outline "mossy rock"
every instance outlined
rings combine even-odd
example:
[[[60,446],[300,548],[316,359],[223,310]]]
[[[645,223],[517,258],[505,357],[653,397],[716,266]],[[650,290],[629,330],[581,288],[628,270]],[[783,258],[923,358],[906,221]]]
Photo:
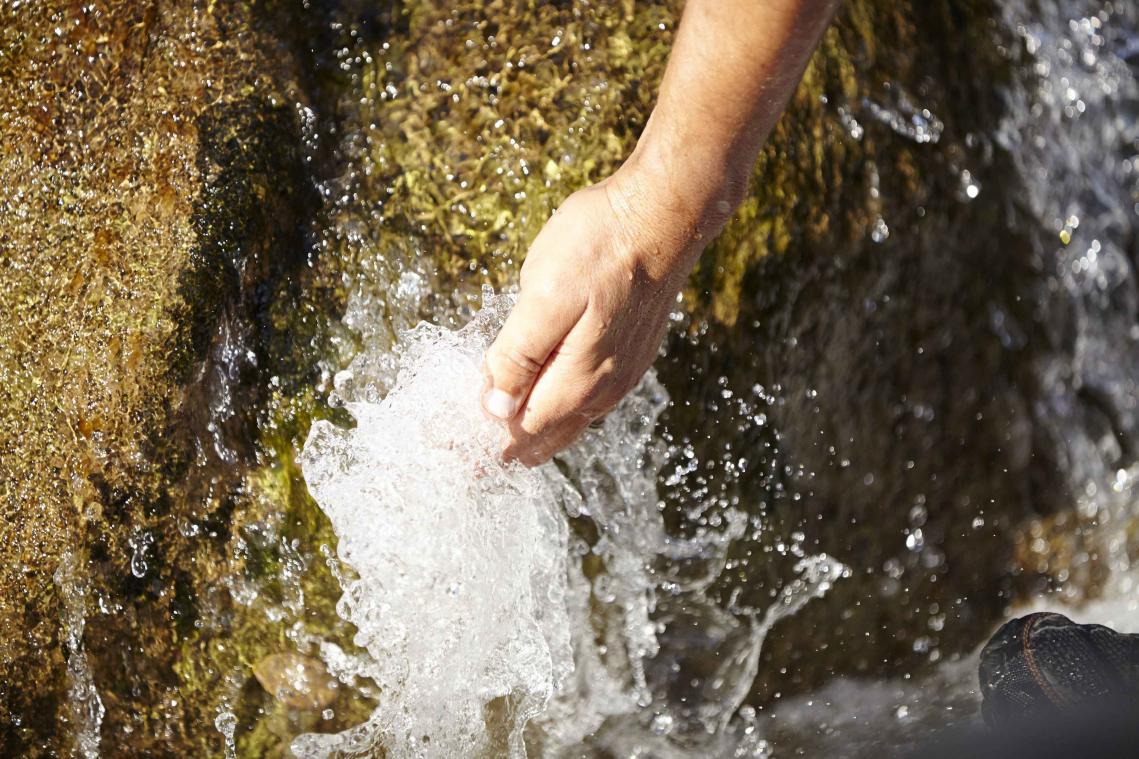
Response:
[[[0,128],[6,137],[0,152],[0,289],[0,377],[0,485],[7,559],[0,568],[0,747],[10,755],[60,754],[85,726],[70,693],[66,662],[82,646],[105,711],[100,732],[131,754],[220,752],[222,736],[211,728],[220,683],[234,674],[209,665],[206,643],[244,628],[250,647],[267,645],[281,622],[248,623],[216,583],[245,570],[234,552],[241,525],[277,518],[290,505],[258,497],[256,471],[269,448],[262,430],[279,394],[301,383],[310,388],[317,364],[297,302],[307,261],[305,237],[316,203],[298,109],[307,101],[297,12],[277,3],[97,3],[6,4],[0,12]],[[88,620],[77,641],[69,642],[68,603]],[[65,554],[75,571],[52,579]],[[305,497],[295,509],[316,509]]]

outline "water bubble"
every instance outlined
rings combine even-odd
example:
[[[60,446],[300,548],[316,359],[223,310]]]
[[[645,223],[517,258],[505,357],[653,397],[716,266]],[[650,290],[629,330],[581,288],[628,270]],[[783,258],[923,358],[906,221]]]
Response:
[[[840,121],[852,139],[857,140],[861,140],[865,131],[863,127],[846,106],[839,106],[837,111]]]
[[[888,239],[890,235],[890,230],[883,217],[879,216],[875,220],[872,226],[870,236],[874,243],[881,243]]]
[[[864,98],[862,102],[864,108],[872,118],[884,124],[896,133],[919,144],[939,142],[945,125],[927,109],[914,106],[906,94],[895,85],[887,87],[886,96],[892,96],[895,102],[891,105],[881,104],[869,98]]]
[[[965,200],[972,200],[977,198],[981,192],[981,188],[980,184],[969,170],[966,169],[961,171],[960,177],[961,187],[961,194]]]
[[[147,560],[150,549],[154,543],[154,535],[147,531],[137,531],[127,540],[131,550],[130,569],[133,576],[140,579],[145,577],[149,568]]]
[[[911,508],[908,516],[911,527],[922,527],[926,522],[928,514],[924,505],[918,504]]]

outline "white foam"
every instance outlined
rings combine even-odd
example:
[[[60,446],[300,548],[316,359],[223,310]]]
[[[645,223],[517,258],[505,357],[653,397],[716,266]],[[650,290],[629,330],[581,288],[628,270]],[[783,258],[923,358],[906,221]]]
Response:
[[[522,754],[521,726],[543,708],[572,666],[566,615],[567,534],[558,493],[545,473],[498,463],[502,428],[482,417],[477,399],[483,383],[478,366],[498,312],[492,307],[459,333],[420,324],[409,336],[395,387],[382,402],[348,402],[357,427],[347,431],[321,421],[313,427],[301,461],[311,491],[328,515],[339,539],[339,557],[359,575],[347,583],[338,611],[358,628],[356,640],[373,658],[367,674],[381,687],[380,706],[364,730],[353,733],[353,747],[336,738],[304,736],[293,748],[301,757],[382,743],[391,756],[468,755],[490,751],[496,739],[487,723],[503,722],[510,754]]]
[[[656,485],[665,451],[653,431],[668,398],[651,372],[617,409],[554,462],[533,470],[500,463],[503,430],[480,413],[481,357],[508,313],[512,300],[486,293],[482,310],[458,333],[421,323],[400,339],[401,351],[383,362],[367,351],[338,376],[337,387],[357,425],[349,431],[325,422],[315,423],[300,460],[310,491],[328,515],[339,540],[338,557],[357,574],[337,572],[344,592],[337,611],[358,629],[356,640],[370,655],[351,664],[352,676],[370,677],[379,687],[379,705],[367,722],[338,735],[304,735],[291,746],[297,756],[374,755],[380,746],[390,756],[525,756],[527,749],[553,757],[604,731],[613,741],[654,739],[663,694],[646,677],[645,663],[658,654],[661,620],[654,619],[658,580],[652,565],[704,558],[716,564],[743,524],[687,541],[667,535]],[[722,730],[745,696],[770,619],[795,612],[801,604],[825,591],[846,569],[826,557],[816,557],[768,613],[751,612],[740,654],[741,687],[707,694],[716,704],[691,704]]]

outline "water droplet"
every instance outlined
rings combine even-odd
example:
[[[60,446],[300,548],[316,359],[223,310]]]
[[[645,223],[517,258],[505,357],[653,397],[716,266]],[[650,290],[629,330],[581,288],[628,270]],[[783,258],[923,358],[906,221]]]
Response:
[[[876,243],[881,243],[888,239],[890,235],[890,230],[887,224],[883,218],[878,216],[873,224],[871,231],[871,239]]]
[[[235,733],[237,724],[237,717],[231,712],[227,710],[220,712],[217,716],[214,723],[216,729],[224,736],[225,742],[225,754],[228,759],[234,759],[236,755]]]
[[[127,540],[132,552],[130,563],[130,569],[133,576],[140,579],[146,576],[149,568],[147,559],[150,548],[154,542],[154,538],[152,534],[146,531],[137,531]]]

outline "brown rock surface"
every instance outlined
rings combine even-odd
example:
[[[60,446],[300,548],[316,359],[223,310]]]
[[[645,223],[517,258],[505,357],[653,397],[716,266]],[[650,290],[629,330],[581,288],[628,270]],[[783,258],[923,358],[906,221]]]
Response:
[[[296,118],[289,104],[301,99],[291,53],[271,24],[274,15],[258,3],[135,2],[5,3],[0,9],[0,399],[0,537],[5,547],[0,576],[0,746],[15,754],[55,753],[67,739],[64,598],[75,582],[87,582],[86,611],[104,610],[82,635],[107,713],[103,730],[122,737],[134,731],[139,752],[152,743],[177,747],[177,684],[169,671],[210,568],[193,562],[217,556],[208,539],[179,541],[178,526],[191,518],[224,522],[221,499],[202,498],[202,489],[225,490],[217,454],[202,446],[239,437],[226,429],[212,430],[206,397],[216,354],[230,329],[256,308],[250,290],[291,266],[283,251],[297,242],[288,218],[303,204]],[[51,578],[63,554],[72,554],[75,577]],[[248,459],[247,449],[227,452],[233,460]]]

